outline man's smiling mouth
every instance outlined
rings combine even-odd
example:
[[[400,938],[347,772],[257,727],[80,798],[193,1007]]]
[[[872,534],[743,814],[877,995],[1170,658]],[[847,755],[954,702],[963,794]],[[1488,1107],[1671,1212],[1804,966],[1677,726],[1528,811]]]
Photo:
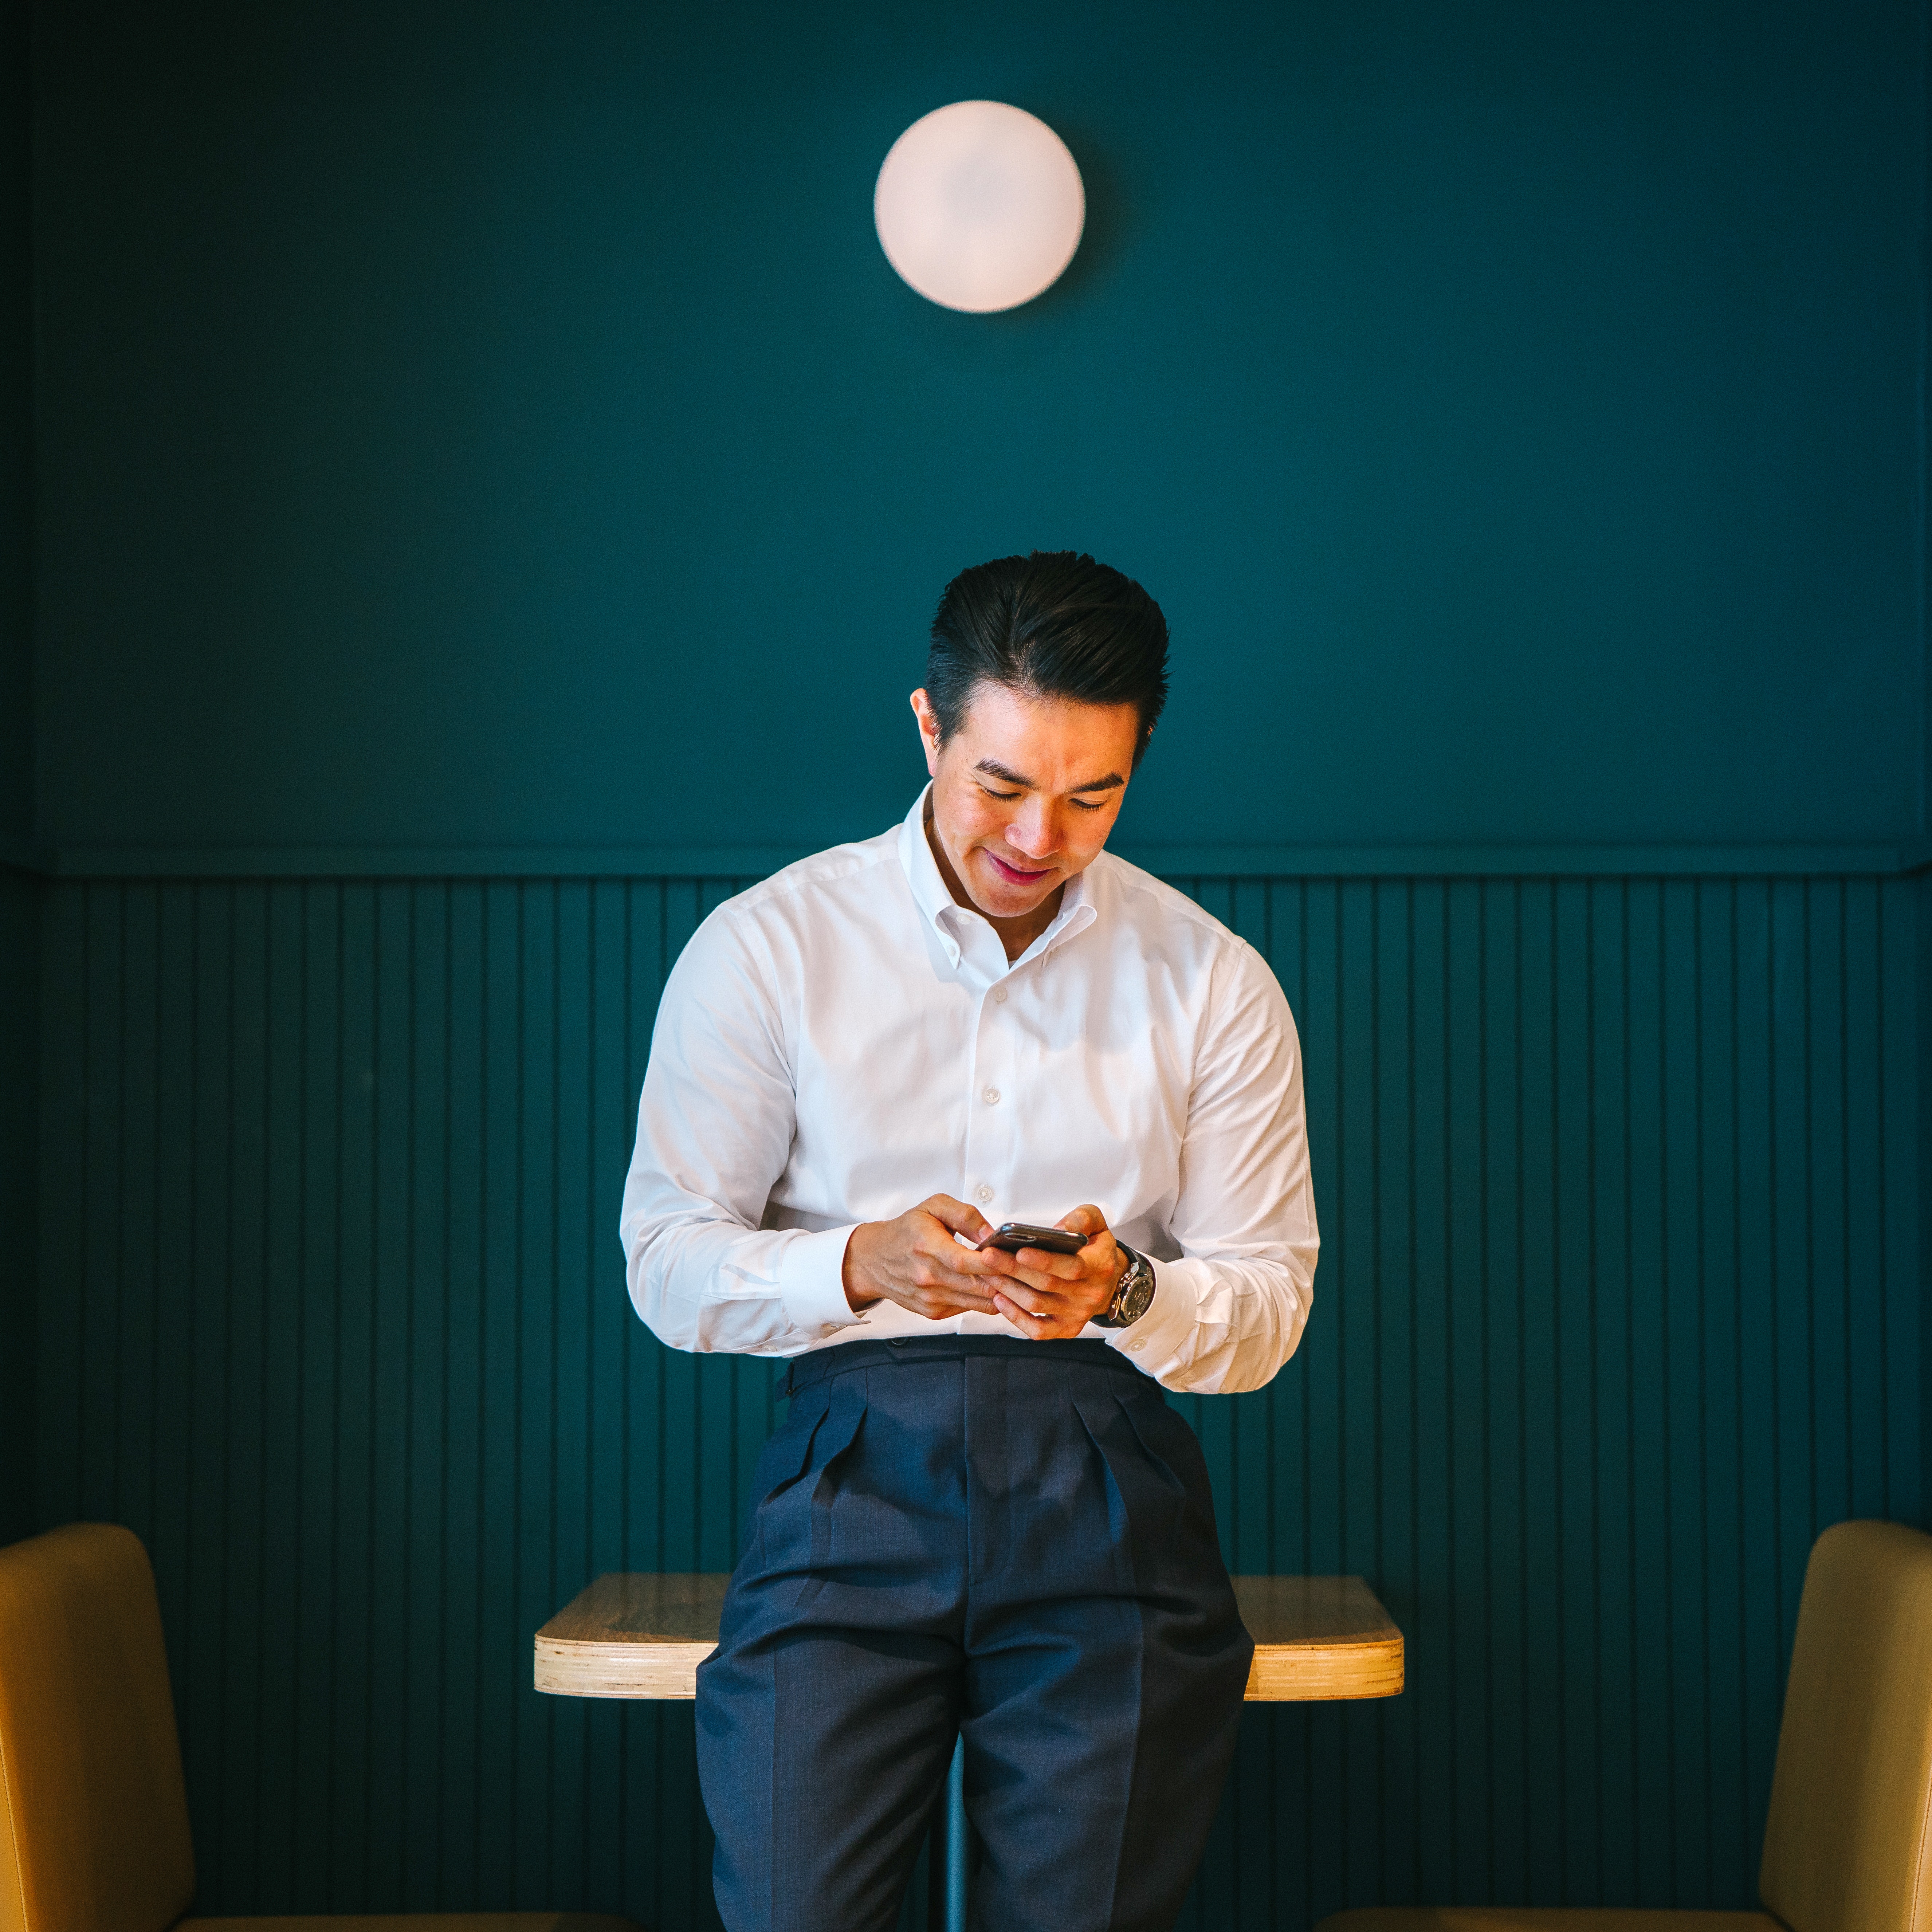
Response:
[[[1024,871],[999,858],[988,850],[986,855],[1002,875],[1017,884],[1029,884],[1048,876],[1052,868],[1043,868],[1031,871]]]

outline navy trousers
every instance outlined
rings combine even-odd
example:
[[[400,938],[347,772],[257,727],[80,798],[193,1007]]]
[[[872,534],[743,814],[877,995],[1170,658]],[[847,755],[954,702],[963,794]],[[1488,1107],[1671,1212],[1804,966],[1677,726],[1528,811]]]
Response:
[[[977,1844],[972,1919],[989,1932],[1167,1932],[1199,1860],[1232,1756],[1252,1650],[1218,1551],[1208,1481],[1196,1438],[1152,1382],[1105,1343],[934,1337],[843,1345],[800,1358],[788,1376],[791,1411],[761,1456],[745,1550],[728,1593],[718,1649],[698,1672],[697,1741],[704,1801],[716,1834],[715,1892],[728,1932],[889,1932],[938,1804],[956,1733],[966,1740],[966,1804]]]

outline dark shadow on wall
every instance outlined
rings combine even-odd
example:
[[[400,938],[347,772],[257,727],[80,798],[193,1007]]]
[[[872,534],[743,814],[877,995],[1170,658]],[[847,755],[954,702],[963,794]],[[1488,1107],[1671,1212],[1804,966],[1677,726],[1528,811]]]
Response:
[[[1932,1498],[1932,950],[1927,943],[1932,933],[1932,870],[1920,873],[1912,904],[1916,927],[1912,939],[1918,971],[1916,1106],[1919,1168],[1918,1256],[1922,1498]],[[1922,1507],[1920,1527],[1932,1528],[1932,1510]]]
[[[42,886],[37,876],[7,867],[6,848],[29,844],[33,828],[31,473],[32,338],[28,8],[24,0],[0,0],[0,1543],[13,1540],[34,1527],[32,1448],[34,1418],[39,935]]]
[[[0,1545],[16,1540],[35,1528],[32,1449],[35,1414],[37,1213],[38,986],[40,884],[28,874],[0,868]]]
[[[1065,125],[1054,122],[1081,171],[1086,202],[1084,222],[1078,248],[1060,279],[1036,301],[1040,306],[1084,299],[1114,274],[1132,237],[1132,205],[1118,167],[1097,131],[1090,131],[1077,122]]]

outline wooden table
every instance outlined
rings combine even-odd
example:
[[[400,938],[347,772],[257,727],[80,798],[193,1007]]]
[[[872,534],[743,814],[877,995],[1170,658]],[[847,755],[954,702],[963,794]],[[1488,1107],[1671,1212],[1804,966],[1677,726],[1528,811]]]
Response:
[[[560,1695],[663,1700],[692,1700],[698,1665],[715,1648],[728,1574],[610,1574],[599,1578],[536,1634],[535,1685],[538,1690]],[[1245,1576],[1233,1579],[1242,1617],[1257,1646],[1245,1696],[1252,1702],[1321,1701],[1393,1696],[1404,1688],[1403,1637],[1360,1577]]]
[[[599,1578],[536,1634],[536,1689],[559,1695],[664,1700],[693,1700],[698,1665],[716,1648],[728,1574],[610,1574]],[[1358,1576],[1238,1576],[1232,1579],[1242,1617],[1257,1646],[1245,1695],[1252,1702],[1322,1701],[1378,1698],[1399,1694],[1404,1685],[1404,1639],[1372,1592]],[[963,1742],[956,1748],[949,1777],[943,1847],[934,1846],[935,1901],[948,1932],[963,1932],[966,1921],[966,1848]]]

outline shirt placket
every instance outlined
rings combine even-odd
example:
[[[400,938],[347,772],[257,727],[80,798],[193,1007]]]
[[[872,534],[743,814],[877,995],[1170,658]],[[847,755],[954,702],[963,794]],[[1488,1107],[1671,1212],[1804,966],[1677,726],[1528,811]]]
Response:
[[[973,1051],[969,1060],[964,1180],[968,1197],[995,1224],[1010,1218],[1015,1172],[1014,1124],[1016,1115],[1010,1090],[1014,1064],[1010,1035],[1003,1021],[1010,1004],[1010,985],[1003,976],[981,992],[976,1019]]]

